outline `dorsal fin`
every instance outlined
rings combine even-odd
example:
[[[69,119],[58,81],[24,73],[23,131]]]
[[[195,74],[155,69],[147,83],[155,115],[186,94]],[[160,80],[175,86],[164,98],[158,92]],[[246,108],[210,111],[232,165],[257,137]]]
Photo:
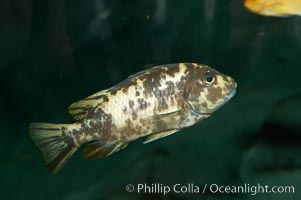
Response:
[[[145,69],[145,70],[135,73],[129,76],[128,76],[127,80],[130,79],[135,78],[133,77],[138,77],[145,74],[150,74],[150,69]]]
[[[69,113],[74,119],[79,120],[86,118],[90,110],[94,108],[104,101],[107,97],[107,93],[108,89],[107,90],[103,90],[92,95],[86,98],[76,102],[70,105],[68,109]]]

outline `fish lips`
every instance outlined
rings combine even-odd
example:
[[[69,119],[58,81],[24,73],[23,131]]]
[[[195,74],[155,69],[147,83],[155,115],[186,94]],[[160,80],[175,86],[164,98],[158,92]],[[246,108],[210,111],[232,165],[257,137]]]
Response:
[[[233,84],[232,88],[229,93],[225,95],[223,103],[219,105],[216,109],[216,110],[221,107],[225,104],[236,94],[237,84],[234,80],[233,82]]]
[[[231,99],[236,93],[237,85],[238,84],[234,81],[232,89],[230,93],[225,96],[227,100],[227,101]]]

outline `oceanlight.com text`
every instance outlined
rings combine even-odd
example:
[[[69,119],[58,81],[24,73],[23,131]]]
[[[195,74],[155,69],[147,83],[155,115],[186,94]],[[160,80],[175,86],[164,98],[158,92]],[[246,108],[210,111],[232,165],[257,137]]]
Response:
[[[173,185],[168,185],[160,183],[139,183],[137,184],[129,184],[125,187],[127,192],[134,192],[140,194],[161,194],[165,195],[169,193],[193,194],[217,193],[224,194],[248,194],[253,195],[265,193],[270,194],[268,193],[276,194],[285,193],[289,193],[293,194],[295,191],[295,187],[286,185],[287,186],[275,185],[274,186],[264,185],[259,183],[255,185],[251,185],[247,183],[240,185],[229,185],[209,184],[199,185],[194,183],[190,183],[184,184],[177,183]]]

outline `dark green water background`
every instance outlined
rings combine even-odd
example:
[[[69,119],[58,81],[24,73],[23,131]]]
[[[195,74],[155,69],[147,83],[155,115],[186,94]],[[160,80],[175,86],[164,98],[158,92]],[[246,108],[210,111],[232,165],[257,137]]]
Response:
[[[301,199],[301,42],[301,17],[274,18],[258,16],[247,11],[240,0],[186,0],[115,0],[111,1],[101,0],[70,0],[34,1],[2,0],[0,4],[0,153],[1,199],[46,199],[67,200],[88,199],[86,200],[126,199]],[[195,62],[209,65],[224,73],[234,77],[238,84],[237,94],[230,102],[208,119],[201,123],[171,136],[145,145],[141,144],[143,140],[132,142],[127,149],[102,160],[92,161],[84,161],[81,157],[81,149],[72,157],[64,168],[56,175],[49,174],[44,165],[42,156],[29,137],[28,130],[29,123],[37,121],[59,123],[69,123],[74,122],[67,112],[68,105],[97,91],[112,86],[132,74],[155,65],[178,62]],[[295,194],[227,194],[206,192],[205,194],[178,193],[172,192],[164,196],[161,194],[129,193],[124,189],[128,183],[137,186],[138,183],[157,183],[172,186],[177,183],[184,185],[192,182],[202,188],[205,184],[236,185],[290,185],[295,187]]]

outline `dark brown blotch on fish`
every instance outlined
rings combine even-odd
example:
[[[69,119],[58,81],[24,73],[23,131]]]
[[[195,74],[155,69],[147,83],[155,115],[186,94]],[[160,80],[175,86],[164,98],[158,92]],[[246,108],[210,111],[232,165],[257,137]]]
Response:
[[[129,107],[132,109],[133,108],[135,104],[133,100],[129,100]]]
[[[185,96],[184,94],[185,97],[196,98],[200,95],[200,93],[204,91],[204,87],[197,81],[191,81],[186,84],[185,93],[184,91]]]
[[[157,97],[158,101],[158,105],[159,103],[158,107],[158,111],[163,111],[168,109],[168,105],[166,101],[166,97],[160,95]]]
[[[173,77],[178,73],[180,72],[180,65],[175,66],[171,66],[169,65],[168,64],[167,69],[164,73],[172,77]],[[185,65],[184,63],[183,65]]]
[[[148,106],[146,101],[142,98],[138,98],[137,100],[138,104],[138,109],[139,109],[143,110],[147,108],[147,106]]]
[[[86,100],[94,100],[103,99],[104,102],[108,102],[109,99],[108,98],[106,95],[99,95],[95,96],[87,97]]]
[[[115,132],[117,128],[116,125],[112,123],[112,115],[108,114],[101,110],[97,110],[99,111],[96,113],[101,113],[99,118],[95,118],[94,120],[91,119],[88,124],[84,123],[81,123],[81,125],[79,129],[72,129],[71,133],[76,139],[76,140],[79,144],[87,142],[85,139],[81,140],[81,135],[82,134],[98,137],[102,138],[107,139],[111,138],[111,134]],[[84,137],[82,137],[82,138],[86,138]]]
[[[160,78],[164,80],[166,79],[166,73],[161,73]]]
[[[135,120],[136,120],[138,116],[136,111],[133,109],[132,112],[132,119]]]
[[[219,87],[215,87],[217,88],[209,88],[210,90],[208,92],[207,96],[206,96],[208,101],[209,101],[214,104],[222,97],[222,89]]]
[[[168,96],[173,95],[175,92],[175,86],[174,82],[171,81],[167,81],[165,84],[168,86],[165,88],[165,94]]]
[[[129,138],[134,131],[135,133],[137,128],[140,129],[141,129],[141,127],[135,126],[134,125],[130,119],[126,119],[128,120],[125,120],[126,127],[124,127],[123,132],[123,134],[127,135]]]
[[[125,93],[127,93],[128,89],[128,87],[124,87],[126,88],[122,88],[122,92]]]
[[[199,68],[200,67],[195,67],[194,65],[189,63],[185,63],[186,68],[184,72],[184,74],[189,75],[187,74],[193,73],[195,69]]]
[[[127,93],[127,92],[129,88],[129,87],[134,86],[138,85],[136,84],[138,83],[134,80],[130,79],[127,79],[123,81],[113,87],[109,89],[108,90],[109,93],[114,96],[115,94],[116,96],[116,94],[120,89],[123,93]]]
[[[138,78],[145,81],[143,81],[143,86],[144,92],[143,92],[146,98],[147,97],[152,96],[154,91],[158,90],[158,86],[159,87],[161,86],[160,79],[160,71],[156,71],[152,74],[145,74]]]
[[[108,96],[105,95],[102,97],[104,102],[108,102],[109,100]]]
[[[204,85],[202,85],[199,81],[201,80],[203,73],[204,75],[207,71],[205,68],[195,67],[191,64],[190,68],[188,69],[192,69],[188,72],[187,71],[187,75],[182,77],[181,82],[181,84],[185,83],[185,97],[197,98],[200,94],[200,93],[204,92]]]

